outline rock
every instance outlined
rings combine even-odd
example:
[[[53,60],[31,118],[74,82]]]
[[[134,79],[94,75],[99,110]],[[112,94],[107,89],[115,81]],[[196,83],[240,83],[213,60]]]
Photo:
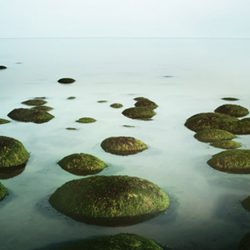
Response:
[[[8,69],[7,68],[7,67],[3,65],[0,65],[0,70]]]
[[[241,147],[241,143],[231,140],[222,140],[220,141],[216,141],[210,144],[211,146],[224,149],[235,149]]]
[[[106,164],[95,156],[88,154],[81,153],[79,154],[72,154],[61,159],[58,163],[63,169],[69,172],[74,174],[83,176],[86,175],[95,174],[103,170],[106,166]]]
[[[0,118],[0,125],[8,123],[10,123],[10,121],[9,120]]]
[[[207,128],[200,130],[193,136],[200,141],[205,142],[212,142],[224,140],[230,140],[236,137],[235,136],[235,135],[225,130],[219,129],[210,128]]]
[[[238,250],[250,250],[250,233],[248,233],[241,239]]]
[[[232,132],[236,126],[238,119],[234,117],[228,115],[217,113],[207,112],[209,113],[200,113],[192,116],[186,120],[185,125],[188,128],[194,131],[198,131],[207,128],[222,129],[227,131]]]
[[[0,201],[4,199],[8,194],[8,192],[6,188],[4,187],[5,186],[0,183]]]
[[[109,101],[105,100],[99,100],[96,102],[101,103],[107,103]]]
[[[156,185],[146,180],[137,177],[121,176],[94,176],[86,178],[70,181],[66,183],[55,191],[51,196],[49,201],[52,206],[60,212],[71,217],[71,218],[88,223],[93,224],[109,226],[117,226],[134,224],[155,216],[160,213],[165,211],[169,205],[169,199],[167,194]]]
[[[239,105],[231,104],[225,104],[221,106],[219,106],[219,107],[215,109],[215,113],[216,112],[228,115],[235,117],[242,117],[248,114],[249,114],[249,113],[248,109]]]
[[[76,128],[72,127],[68,127],[65,129],[70,130],[79,130]]]
[[[80,119],[76,120],[76,122],[81,123],[93,123],[97,121],[93,118],[89,117],[81,117],[83,118],[78,118]]]
[[[132,119],[147,120],[149,120],[156,114],[153,109],[149,108],[141,107],[133,107],[131,108],[126,109],[121,113],[125,116]]]
[[[34,109],[29,109],[19,108],[11,111],[8,115],[11,119],[24,122],[44,123],[54,118],[54,116],[49,113],[45,111]]]
[[[229,150],[221,152],[212,156],[212,157],[207,163],[212,167],[220,171],[231,173],[245,174],[249,174],[250,172],[250,150],[236,149],[232,150]]]
[[[134,128],[136,126],[130,125],[123,125],[123,127],[130,128]]]
[[[247,210],[250,211],[250,196],[249,196],[241,202],[242,206]]]
[[[30,108],[34,110],[47,111],[53,110],[53,108],[49,106],[41,105],[43,106],[37,106]]]
[[[119,103],[114,103],[110,105],[110,107],[115,108],[119,108],[123,107],[123,105]]]
[[[66,99],[71,100],[76,99],[76,97],[75,96],[71,96]]]
[[[59,83],[64,84],[71,84],[76,81],[74,80],[76,79],[69,78],[62,78],[58,80]]]
[[[29,106],[40,106],[46,104],[47,102],[42,99],[32,99],[28,100],[21,103]]]
[[[222,98],[222,100],[231,101],[238,101],[239,99],[238,98],[230,97],[226,97]]]
[[[240,134],[241,135],[246,134],[250,134],[250,118],[245,118],[243,119],[242,119],[238,121],[237,121],[236,125],[232,128],[232,132],[236,134]]]
[[[148,148],[146,144],[139,140],[133,137],[129,137],[122,136],[118,137],[110,137],[106,139],[101,143],[101,147],[102,147],[104,151],[114,154],[121,155],[126,155],[135,154],[142,151],[147,149]]]
[[[146,98],[142,99],[137,100],[137,102],[135,104],[136,107],[143,107],[152,109],[156,109],[158,106],[156,103]]]

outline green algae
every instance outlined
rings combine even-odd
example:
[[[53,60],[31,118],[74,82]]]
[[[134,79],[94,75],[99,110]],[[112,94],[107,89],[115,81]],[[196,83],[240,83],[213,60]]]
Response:
[[[72,154],[61,159],[58,163],[63,169],[73,174],[78,175],[82,175],[82,176],[86,175],[95,174],[103,170],[106,166],[106,165],[103,161],[98,158],[94,156],[89,154],[80,153],[78,154]]]
[[[36,109],[29,109],[19,108],[11,111],[8,115],[11,119],[24,122],[43,123],[47,122],[54,118],[54,116],[49,113],[48,112]]]
[[[145,107],[134,107],[126,109],[121,113],[125,116],[132,119],[147,120],[149,120],[156,114],[153,109]]]
[[[239,105],[231,104],[226,104],[222,105],[215,109],[215,112],[224,114],[229,115],[235,117],[242,117],[248,114],[249,114],[249,113],[248,109]]]
[[[232,101],[237,101],[240,99],[233,97],[225,97],[220,99],[223,99],[221,100]]]
[[[29,157],[29,154],[22,143],[19,141],[13,138],[4,136],[0,136],[0,168],[10,168],[20,166],[24,164],[28,161]]]
[[[75,82],[75,79],[71,78],[62,78],[58,80],[59,83],[64,84],[71,84]]]
[[[220,171],[231,173],[245,174],[249,174],[250,172],[250,150],[236,149],[232,149],[234,150],[229,150],[221,152],[212,156],[212,157],[207,163],[212,167]]]
[[[66,183],[55,191],[51,196],[49,200],[50,204],[57,210],[62,213],[69,216],[74,219],[88,223],[101,225],[112,226],[131,225],[153,217],[167,209],[169,205],[169,198],[167,194],[156,185],[146,180],[137,177],[121,176],[95,176],[71,181]]]
[[[193,136],[200,141],[205,142],[212,142],[224,140],[230,140],[236,137],[235,136],[235,135],[225,130],[219,129],[210,128],[207,128],[200,130]]]
[[[9,120],[0,118],[0,125],[10,123],[10,121]]]
[[[117,137],[110,137],[106,139],[101,143],[101,147],[102,147],[104,151],[114,154],[119,155],[126,155],[135,154],[142,151],[146,150],[148,148],[146,144],[143,142],[133,137],[130,137],[121,136]]]
[[[110,105],[110,107],[118,109],[118,108],[122,108],[124,106],[120,103],[114,103]]]
[[[163,248],[154,241],[143,237],[138,235],[132,234],[122,233],[115,235],[94,237],[76,241],[68,242],[64,243],[54,244],[45,248],[39,250],[102,250],[158,250],[163,250]]]
[[[25,101],[21,103],[29,106],[39,106],[43,105],[47,103],[45,100],[38,98],[34,98],[36,99],[30,99],[26,101]]]
[[[244,208],[249,211],[250,211],[250,196],[248,196],[248,197],[244,199],[241,203]]]
[[[142,99],[137,100],[137,102],[135,104],[136,107],[144,107],[154,109],[156,109],[158,106],[156,103],[146,98]]]
[[[96,119],[89,117],[81,117],[83,118],[78,118],[80,119],[76,120],[76,122],[81,123],[92,123],[96,122]]]
[[[4,199],[8,194],[8,190],[7,189],[4,185],[0,183],[0,201]]]
[[[210,144],[212,146],[217,148],[228,149],[235,149],[241,147],[241,143],[231,140],[223,140],[219,141],[216,141]]]

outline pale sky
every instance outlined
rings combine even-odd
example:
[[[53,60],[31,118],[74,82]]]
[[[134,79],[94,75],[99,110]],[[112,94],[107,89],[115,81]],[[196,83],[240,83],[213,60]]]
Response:
[[[111,37],[250,37],[250,0],[0,0],[0,38],[17,37]]]

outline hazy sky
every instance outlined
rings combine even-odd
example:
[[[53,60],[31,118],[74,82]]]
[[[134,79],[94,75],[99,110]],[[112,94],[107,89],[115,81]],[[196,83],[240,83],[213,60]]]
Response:
[[[0,0],[0,37],[92,37],[98,36],[133,37],[245,37],[250,37],[250,0]]]

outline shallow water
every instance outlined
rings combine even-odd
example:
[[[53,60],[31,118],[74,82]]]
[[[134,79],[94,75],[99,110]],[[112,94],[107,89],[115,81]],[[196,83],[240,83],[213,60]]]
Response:
[[[218,106],[226,102],[220,98],[230,96],[240,98],[236,103],[249,108],[250,51],[249,40],[224,39],[59,39],[1,39],[0,44],[0,64],[8,66],[7,70],[0,71],[0,118],[7,118],[8,112],[17,107],[26,107],[20,102],[34,97],[47,96],[47,105],[55,108],[51,112],[56,118],[45,124],[22,123],[14,121],[5,125],[0,125],[0,134],[13,137],[22,141],[31,154],[31,158],[22,174],[11,179],[0,180],[10,190],[10,195],[0,203],[0,250],[10,249],[29,250],[42,247],[49,244],[99,235],[115,234],[121,232],[138,234],[155,240],[161,244],[176,249],[236,249],[240,238],[250,230],[250,213],[241,208],[240,201],[250,194],[250,175],[242,175],[222,173],[209,167],[206,162],[213,154],[222,151],[192,138],[194,133],[182,125],[188,117],[196,113],[212,111]],[[70,180],[80,178],[60,169],[56,162],[66,155],[78,152],[92,153],[106,162],[110,166],[98,175],[127,175],[145,178],[157,184],[170,194],[171,205],[166,213],[140,224],[124,227],[104,227],[80,223],[60,214],[49,205],[48,198],[58,187]],[[149,144],[149,149],[139,154],[128,156],[119,156],[108,154],[101,149],[100,142],[107,137],[121,135],[134,136]],[[120,114],[123,109],[114,109],[108,106],[115,102],[123,103],[125,109],[134,105],[133,97],[144,96],[150,98],[158,104],[157,114],[152,121],[131,120]],[[83,116],[89,116],[97,119],[97,123],[79,124],[74,121]],[[73,85],[58,85],[57,80],[63,77],[71,77],[77,80]],[[237,137],[245,149],[250,147],[250,135]],[[79,130],[66,130],[67,127],[75,127]],[[76,96],[75,100],[66,100],[70,96]],[[109,101],[105,103],[96,102],[103,99]],[[133,124],[134,128],[122,127]]]

